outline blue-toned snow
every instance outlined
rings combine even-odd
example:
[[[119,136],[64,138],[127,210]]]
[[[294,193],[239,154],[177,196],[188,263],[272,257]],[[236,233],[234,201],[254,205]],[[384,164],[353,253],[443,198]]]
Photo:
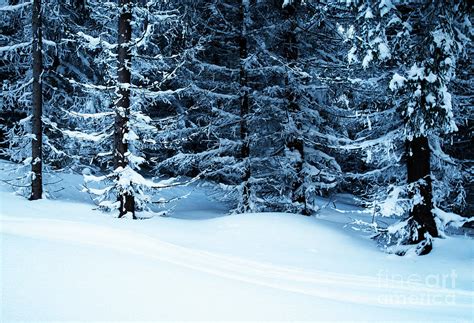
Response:
[[[30,202],[12,192],[12,187],[0,183],[1,245],[1,321],[125,321],[196,320],[200,321],[287,320],[413,320],[473,321],[474,241],[461,236],[436,239],[433,252],[427,256],[399,257],[381,252],[365,232],[355,231],[348,224],[354,219],[363,218],[349,198],[341,197],[334,203],[346,213],[334,211],[332,203],[322,200],[320,205],[327,205],[317,217],[271,213],[226,216],[226,206],[211,200],[207,189],[197,188],[187,199],[182,200],[171,217],[156,216],[146,220],[117,219],[93,209],[90,198],[77,190],[82,180],[81,175],[63,174],[61,185],[64,189],[56,194],[57,199]],[[10,164],[1,162],[0,177],[5,178]],[[172,194],[181,194],[192,188],[183,188]]]

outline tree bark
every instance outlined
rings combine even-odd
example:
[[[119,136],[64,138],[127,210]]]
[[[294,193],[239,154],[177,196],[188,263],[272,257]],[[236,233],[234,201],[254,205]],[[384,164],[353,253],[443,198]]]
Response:
[[[410,217],[415,221],[418,226],[418,234],[412,242],[417,243],[423,240],[426,232],[427,232],[433,237],[438,237],[438,232],[432,211],[433,207],[432,198],[432,184],[430,168],[430,150],[428,140],[428,138],[424,136],[420,136],[414,138],[406,143],[407,151],[407,164],[408,182],[409,184],[418,182],[420,184],[416,185],[423,200],[420,204],[416,204],[410,212]],[[416,193],[415,192],[411,192],[412,196]]]
[[[128,148],[128,144],[125,139],[125,135],[128,131],[128,123],[130,111],[130,91],[129,87],[131,82],[131,55],[130,46],[132,31],[131,23],[132,19],[132,0],[119,0],[119,7],[120,13],[118,25],[118,83],[118,100],[116,109],[114,133],[114,166],[116,170],[118,167],[124,168],[129,164],[126,155]],[[119,205],[119,218],[130,212],[135,220],[135,203],[133,193],[127,192],[120,192],[118,197]]]
[[[32,176],[30,200],[34,200],[41,199],[43,191],[42,176],[42,135],[43,131],[42,126],[42,111],[43,107],[42,88],[42,74],[43,70],[42,53],[42,23],[41,0],[33,0],[32,17],[32,66],[33,72],[32,95],[32,133],[33,137],[31,145],[32,151],[32,159],[31,164]]]
[[[74,0],[73,3],[74,7],[77,11],[82,13],[85,9],[85,0]]]
[[[246,22],[248,13],[247,9],[246,0],[241,0],[239,11],[239,21],[241,25],[241,31],[239,39],[240,72],[240,89],[241,93],[240,102],[240,138],[242,143],[240,155],[242,161],[244,165],[244,170],[242,178],[243,187],[242,194],[242,212],[245,213],[250,211],[250,185],[249,181],[251,176],[251,171],[249,162],[250,150],[248,120],[249,108],[249,94],[247,77],[247,73],[245,65],[245,61],[248,55],[247,48],[247,29]]]
[[[292,202],[302,205],[301,213],[304,215],[310,215],[311,213],[307,206],[306,197],[305,192],[297,192],[302,189],[302,187],[304,180],[304,175],[302,174],[305,155],[304,148],[304,140],[300,136],[300,134],[296,133],[291,136],[285,146],[290,150],[299,152],[300,160],[295,165],[295,171],[297,175],[296,179],[292,184]],[[297,26],[294,17],[296,13],[297,0],[283,7],[283,14],[285,19],[290,20],[290,28],[285,32],[284,39],[284,55],[289,66],[292,67],[298,59],[298,53],[297,41],[295,33]],[[301,112],[293,89],[292,88],[287,74],[285,79],[286,95],[288,102],[288,110],[291,115],[296,116]],[[299,130],[303,129],[301,123],[295,120],[297,129]]]

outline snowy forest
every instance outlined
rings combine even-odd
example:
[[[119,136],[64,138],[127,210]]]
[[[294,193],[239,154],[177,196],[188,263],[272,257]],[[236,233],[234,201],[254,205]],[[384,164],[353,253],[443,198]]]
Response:
[[[474,320],[472,310],[474,267],[474,108],[472,3],[458,0],[320,0],[0,0],[0,189],[2,288],[4,320],[177,320],[233,320],[412,319]],[[391,299],[380,306],[380,292],[409,298],[413,292],[455,297],[455,302],[402,304]],[[457,286],[428,286],[427,277],[449,273],[456,268]],[[86,287],[70,281],[102,260],[109,259]],[[25,307],[44,292],[38,280],[64,286],[27,311]],[[110,293],[95,296],[120,304],[116,309],[96,307],[86,293],[104,289]],[[155,276],[130,256],[156,261],[161,282],[149,287]],[[204,293],[203,301],[174,293],[187,282]],[[129,277],[121,288],[100,279],[100,272],[121,271],[122,264],[125,272],[113,274],[120,280]],[[221,296],[233,294],[238,299],[233,303],[207,290],[223,279]],[[172,266],[176,266],[184,281],[173,287]],[[236,282],[258,286],[258,291],[237,290]],[[245,295],[252,295],[263,304],[248,304]],[[167,297],[162,312],[151,308]],[[206,297],[218,308],[205,310]],[[181,314],[179,296],[190,312]],[[266,295],[265,288],[278,289],[277,295]],[[348,313],[337,313],[339,306],[348,306]],[[277,309],[282,302],[296,305]],[[418,283],[406,277],[420,275]],[[35,266],[25,260],[36,256]],[[125,259],[116,252],[130,252]],[[158,296],[149,293],[164,288]]]

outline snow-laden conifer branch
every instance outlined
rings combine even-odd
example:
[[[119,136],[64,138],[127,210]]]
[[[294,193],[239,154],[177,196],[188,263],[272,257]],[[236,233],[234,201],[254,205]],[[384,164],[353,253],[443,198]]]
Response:
[[[14,5],[10,5],[0,6],[0,12],[3,11],[15,11],[17,10],[22,9],[25,7],[32,5],[33,2],[31,1],[27,1],[29,2],[25,2]]]
[[[11,51],[15,51],[15,50],[24,48],[28,48],[31,46],[31,42],[21,42],[23,43],[13,44],[15,45],[0,46],[0,54]]]

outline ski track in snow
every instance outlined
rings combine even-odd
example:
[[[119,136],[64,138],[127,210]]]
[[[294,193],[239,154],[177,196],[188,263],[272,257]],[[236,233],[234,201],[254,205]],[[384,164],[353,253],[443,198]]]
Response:
[[[380,296],[389,292],[409,296],[415,293],[428,293],[441,296],[452,295],[456,296],[456,303],[443,305],[451,308],[472,308],[474,292],[466,290],[439,288],[431,288],[419,283],[405,283],[401,286],[396,282],[384,281],[382,287],[379,279],[369,276],[343,274],[321,271],[313,271],[275,265],[179,246],[141,233],[94,224],[90,224],[82,222],[52,219],[20,218],[1,214],[0,219],[1,224],[0,231],[4,234],[10,234],[48,240],[54,240],[83,245],[89,245],[116,250],[144,257],[150,259],[169,263],[220,277],[280,290],[297,293],[332,300],[349,302],[357,304],[380,304]],[[436,305],[421,302],[409,306],[432,308]],[[394,307],[407,307],[407,304],[401,305],[395,303],[383,305]]]

